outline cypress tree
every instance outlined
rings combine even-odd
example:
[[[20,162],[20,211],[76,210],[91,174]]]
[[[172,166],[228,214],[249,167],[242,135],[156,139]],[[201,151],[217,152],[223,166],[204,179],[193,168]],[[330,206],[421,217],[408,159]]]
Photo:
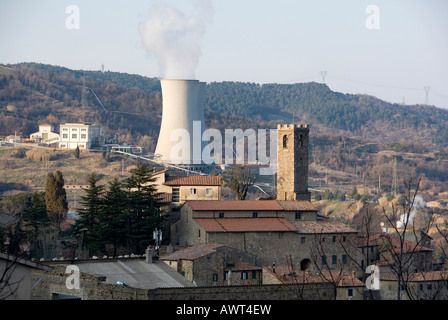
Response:
[[[68,211],[68,205],[66,197],[66,192],[64,188],[64,180],[61,172],[56,170],[56,174],[50,173],[47,174],[47,177],[45,189],[45,199],[48,217],[53,223],[56,227],[59,232],[60,230],[61,224],[65,217]]]

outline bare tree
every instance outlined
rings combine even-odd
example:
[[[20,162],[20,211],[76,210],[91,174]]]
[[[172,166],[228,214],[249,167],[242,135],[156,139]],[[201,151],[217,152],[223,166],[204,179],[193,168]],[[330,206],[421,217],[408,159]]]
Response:
[[[244,167],[240,166],[236,168],[231,170],[224,176],[225,181],[226,179],[225,187],[227,187],[232,191],[236,193],[238,200],[244,200],[247,196],[248,191],[251,186],[253,186],[257,178],[256,174],[252,173],[249,168]]]

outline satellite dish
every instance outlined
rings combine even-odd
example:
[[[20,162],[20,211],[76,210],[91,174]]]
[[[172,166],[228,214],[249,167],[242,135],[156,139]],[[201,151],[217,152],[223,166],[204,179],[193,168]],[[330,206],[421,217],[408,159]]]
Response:
[[[380,226],[383,227],[384,227],[385,223],[384,225],[384,222],[380,222]]]

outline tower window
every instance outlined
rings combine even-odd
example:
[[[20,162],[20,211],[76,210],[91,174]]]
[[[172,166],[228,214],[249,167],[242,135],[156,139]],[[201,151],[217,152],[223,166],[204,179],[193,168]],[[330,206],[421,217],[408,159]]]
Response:
[[[287,148],[288,139],[287,135],[284,135],[283,138],[283,148]]]

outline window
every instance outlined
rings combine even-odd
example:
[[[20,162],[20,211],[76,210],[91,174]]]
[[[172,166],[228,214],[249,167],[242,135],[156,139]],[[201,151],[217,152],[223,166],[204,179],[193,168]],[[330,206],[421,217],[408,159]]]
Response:
[[[248,271],[242,271],[241,274],[241,279],[245,280],[248,279]]]
[[[72,135],[72,139],[77,139],[77,134],[75,133],[73,134]]]
[[[301,237],[301,243],[305,243],[305,239],[307,239],[305,237]]]
[[[197,193],[197,189],[195,188],[190,188],[190,195],[196,195]]]
[[[84,134],[81,134],[81,139],[86,139],[86,134],[82,133]]]
[[[353,292],[354,294],[353,289],[354,288],[348,288],[347,291],[347,296],[349,297],[353,297]]]
[[[81,129],[82,132],[86,132],[88,130],[85,128],[81,128]]]
[[[288,139],[287,135],[284,135],[283,138],[283,148],[287,148]]]
[[[347,255],[343,254],[345,255],[342,255],[342,263],[345,264],[347,263]]]
[[[224,218],[224,212],[220,212],[219,214],[219,218]]]
[[[333,242],[336,242],[336,236],[333,236],[332,239]]]
[[[253,218],[257,218],[258,216],[258,212],[253,212]]]
[[[295,215],[295,219],[297,220],[301,219],[301,212],[296,212]]]
[[[254,269],[254,271],[252,271],[252,279],[256,279],[257,277],[257,273]]]
[[[179,202],[180,200],[180,189],[178,188],[173,188],[172,191],[172,202]]]
[[[428,283],[427,286],[427,290],[432,290],[432,283]]]
[[[332,264],[337,264],[337,255],[332,255]]]
[[[326,265],[327,264],[326,255],[323,255],[322,258],[322,265]]]
[[[63,134],[63,139],[68,139],[68,134]]]
[[[228,280],[229,278],[229,271],[225,271],[227,272],[224,272],[223,278],[225,279],[223,280]]]
[[[64,128],[61,130],[65,131],[68,131],[68,128]]]
[[[206,196],[212,196],[212,188],[206,188],[205,193]]]
[[[200,239],[201,235],[201,231],[202,230],[198,229],[198,236]]]
[[[213,281],[216,282],[218,281],[218,274],[213,274]]]

